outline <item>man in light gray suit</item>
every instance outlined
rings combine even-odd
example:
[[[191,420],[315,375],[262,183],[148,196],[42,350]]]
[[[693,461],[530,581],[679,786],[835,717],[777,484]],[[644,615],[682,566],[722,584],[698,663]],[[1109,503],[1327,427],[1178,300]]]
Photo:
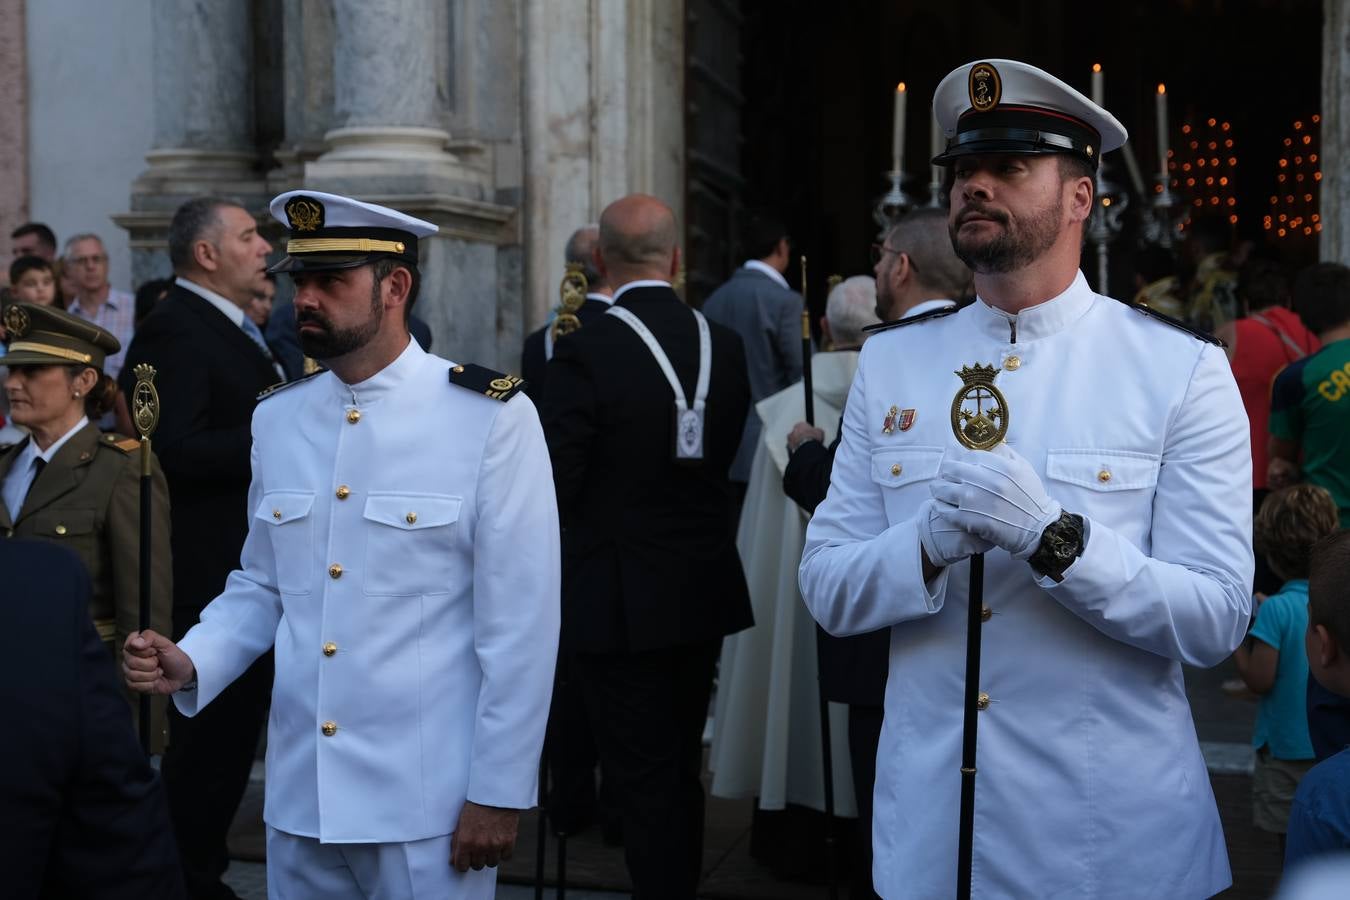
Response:
[[[752,398],[738,452],[728,475],[742,500],[762,424],[753,404],[802,379],[801,295],[790,289],[784,275],[787,270],[791,251],[788,233],[782,222],[764,214],[750,218],[743,234],[743,246],[748,261],[709,297],[701,309],[708,319],[735,330],[743,340],[749,372]]]

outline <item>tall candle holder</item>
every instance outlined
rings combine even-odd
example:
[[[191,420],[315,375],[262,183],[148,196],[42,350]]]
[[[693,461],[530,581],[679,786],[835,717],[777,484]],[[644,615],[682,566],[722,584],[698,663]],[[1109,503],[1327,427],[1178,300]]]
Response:
[[[1088,224],[1087,239],[1096,248],[1097,266],[1097,292],[1104,294],[1109,294],[1109,245],[1119,234],[1123,226],[1122,217],[1129,204],[1129,194],[1108,177],[1105,158],[1100,161],[1097,173],[1094,210]]]
[[[915,199],[904,191],[903,186],[904,172],[893,170],[886,175],[890,182],[890,189],[877,200],[873,208],[873,217],[881,231],[881,236],[906,213],[917,206]]]

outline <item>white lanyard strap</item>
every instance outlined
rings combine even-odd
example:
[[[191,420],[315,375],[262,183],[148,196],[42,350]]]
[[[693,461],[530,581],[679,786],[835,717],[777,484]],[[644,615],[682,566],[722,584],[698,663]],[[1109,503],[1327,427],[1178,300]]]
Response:
[[[614,305],[606,313],[617,317],[635,331],[647,346],[672,388],[677,408],[682,411],[690,409],[684,391],[665,352],[647,326],[628,309]],[[691,309],[697,323],[699,334],[699,368],[693,404],[693,408],[700,411],[704,409],[709,388],[711,363],[711,347],[710,330],[706,319],[699,311]]]

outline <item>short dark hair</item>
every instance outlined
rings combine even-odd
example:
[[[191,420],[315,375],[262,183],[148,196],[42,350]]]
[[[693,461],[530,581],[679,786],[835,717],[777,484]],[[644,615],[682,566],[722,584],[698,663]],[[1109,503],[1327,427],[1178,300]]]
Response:
[[[745,223],[742,233],[742,247],[744,255],[747,259],[758,260],[766,258],[774,253],[780,241],[789,238],[788,230],[781,220],[767,213],[753,213]]]
[[[1337,530],[1339,525],[1339,511],[1334,500],[1326,489],[1309,483],[1301,483],[1272,492],[1265,498],[1255,516],[1254,533],[1256,550],[1263,554],[1276,574],[1285,579],[1304,578],[1308,576],[1310,551],[1320,541]]]
[[[1290,288],[1288,274],[1281,264],[1274,260],[1253,257],[1245,263],[1239,273],[1236,291],[1246,313],[1266,308],[1277,306],[1287,307],[1290,303]]]
[[[25,256],[14,260],[9,267],[9,281],[12,286],[25,274],[30,271],[37,270],[47,271],[55,277],[54,267],[51,262],[41,257],[31,256]]]
[[[241,207],[238,203],[218,197],[206,196],[191,199],[182,204],[174,213],[168,232],[168,247],[171,264],[176,272],[180,273],[195,266],[193,245],[204,237],[209,230],[219,225],[218,210],[224,207]]]
[[[1307,328],[1317,335],[1350,321],[1350,268],[1338,263],[1325,262],[1312,265],[1299,273],[1295,280],[1293,288],[1293,308]]]
[[[1096,169],[1091,163],[1079,156],[1067,153],[1061,153],[1056,155],[1062,182],[1083,177],[1093,180],[1095,190]]]
[[[405,261],[394,257],[382,257],[372,262],[373,282],[372,292],[378,297],[380,283],[397,268],[403,268],[408,270],[411,276],[411,285],[407,301],[404,307],[404,323],[408,322],[412,307],[418,296],[420,289],[420,273],[416,267],[411,265]]]
[[[1342,651],[1350,650],[1350,530],[1341,530],[1324,539],[1312,548],[1310,554],[1309,588],[1309,624],[1323,626],[1334,636]]]
[[[50,247],[53,254],[59,245],[55,234],[51,228],[42,222],[28,222],[20,225],[11,232],[11,238],[15,239],[32,234],[38,236],[39,241]]]

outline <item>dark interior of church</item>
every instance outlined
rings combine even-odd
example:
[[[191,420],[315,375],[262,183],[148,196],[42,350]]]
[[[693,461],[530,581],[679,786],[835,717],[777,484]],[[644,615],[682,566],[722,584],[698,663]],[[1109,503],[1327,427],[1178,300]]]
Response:
[[[903,81],[908,95],[904,148],[904,190],[917,206],[930,203],[931,95],[942,76],[963,62],[981,58],[1014,58],[1040,66],[1088,95],[1094,63],[1102,67],[1104,104],[1127,128],[1145,196],[1138,193],[1121,150],[1104,157],[1104,175],[1129,197],[1120,232],[1110,243],[1109,294],[1128,299],[1137,289],[1132,264],[1140,239],[1141,209],[1150,207],[1158,170],[1157,87],[1165,83],[1173,195],[1180,209],[1228,218],[1236,241],[1252,241],[1259,251],[1298,266],[1317,260],[1316,151],[1321,98],[1322,6],[1320,0],[1198,0],[1086,6],[1064,2],[964,2],[859,0],[829,4],[806,0],[689,0],[686,39],[688,273],[691,300],[698,301],[740,263],[735,224],[746,210],[770,209],[786,220],[796,249],[810,257],[809,302],[817,315],[823,312],[826,277],[870,272],[868,252],[880,229],[872,211],[890,187],[893,93]],[[1088,248],[1082,266],[1095,286],[1095,254]]]

